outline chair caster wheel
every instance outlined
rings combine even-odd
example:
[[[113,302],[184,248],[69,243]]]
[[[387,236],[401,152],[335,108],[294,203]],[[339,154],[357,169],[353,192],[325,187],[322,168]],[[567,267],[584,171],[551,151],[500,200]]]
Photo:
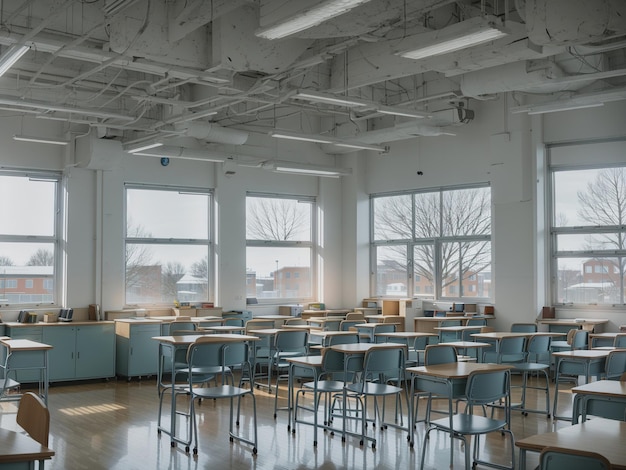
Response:
[[[176,442],[172,441],[171,443],[171,447],[173,448],[176,447]]]
[[[160,435],[161,435],[161,430],[159,430],[161,429],[157,430],[157,434]]]
[[[198,454],[198,450],[199,449],[195,448],[193,450],[193,455],[197,455]]]
[[[257,448],[255,447],[252,449],[252,452],[255,456],[257,453]]]
[[[363,446],[364,442],[363,440],[360,440],[359,445],[362,446]]]
[[[346,442],[346,438],[344,437],[342,437],[342,442],[345,443]]]
[[[188,453],[189,453],[190,447],[188,446],[185,447],[185,452]]]
[[[288,432],[289,431],[291,430],[291,426],[289,424],[287,427]]]
[[[273,416],[274,416],[274,419],[278,418],[277,417],[277,415],[275,412]]]
[[[335,434],[334,431],[331,431],[330,434],[332,436],[336,435]]]
[[[231,443],[234,442],[234,438],[232,437],[230,437],[229,440]]]
[[[372,449],[374,449],[376,448],[376,444],[374,443],[372,443],[372,447],[371,445]]]
[[[314,447],[317,447],[317,441],[314,441],[313,444]]]
[[[296,430],[294,429],[290,432],[294,435],[296,434]]]

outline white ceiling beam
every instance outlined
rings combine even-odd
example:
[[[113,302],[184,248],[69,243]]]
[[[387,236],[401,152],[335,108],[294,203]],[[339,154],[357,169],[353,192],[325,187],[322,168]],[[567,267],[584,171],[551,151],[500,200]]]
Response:
[[[250,0],[178,0],[169,4],[169,17],[171,18],[168,29],[168,35],[171,42],[179,41],[196,29],[205,25],[217,18],[233,10],[246,3],[255,3]]]

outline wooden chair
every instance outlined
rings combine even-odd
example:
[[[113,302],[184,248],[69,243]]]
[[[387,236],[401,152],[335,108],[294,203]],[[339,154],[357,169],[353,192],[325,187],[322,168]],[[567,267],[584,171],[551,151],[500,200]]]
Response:
[[[40,397],[32,392],[25,392],[20,400],[16,420],[17,424],[24,429],[27,434],[41,445],[47,448],[48,444],[50,421],[50,414],[48,408]],[[44,469],[44,460],[39,460],[39,469]]]

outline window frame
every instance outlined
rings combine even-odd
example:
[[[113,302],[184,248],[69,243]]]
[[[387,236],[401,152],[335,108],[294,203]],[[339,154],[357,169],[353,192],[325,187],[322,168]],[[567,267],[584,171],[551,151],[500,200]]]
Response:
[[[488,235],[449,236],[443,234],[444,226],[443,222],[440,218],[438,226],[439,236],[416,238],[415,221],[415,195],[433,193],[438,194],[440,205],[445,192],[472,189],[489,188],[491,193],[491,185],[486,182],[474,184],[427,188],[415,190],[370,194],[370,295],[378,297],[399,297],[396,295],[379,293],[377,284],[378,276],[377,250],[379,247],[392,246],[405,247],[407,258],[406,297],[427,300],[461,301],[491,302],[494,295],[493,286],[490,290],[490,297],[467,296],[464,291],[462,278],[455,283],[460,291],[457,296],[443,296],[443,282],[441,278],[441,259],[442,245],[446,243],[482,242],[487,241],[490,245],[490,265],[493,272],[493,251],[492,228]],[[406,239],[375,240],[375,199],[394,196],[411,196],[411,237]],[[421,246],[430,245],[435,254],[434,267],[434,282],[432,286],[425,286],[424,292],[418,294],[415,290],[416,277],[413,272],[415,246]],[[489,205],[492,206],[492,192]],[[492,221],[493,215],[490,207],[490,211]]]
[[[215,232],[216,226],[214,218],[215,211],[214,206],[215,202],[214,193],[212,189],[162,185],[154,184],[124,183],[124,242],[123,253],[126,253],[127,244],[148,245],[187,246],[207,246],[207,264],[209,278],[207,282],[207,299],[201,302],[215,302],[217,277],[215,270]],[[207,239],[189,238],[133,237],[128,237],[128,210],[127,206],[128,196],[128,190],[139,190],[162,191],[208,196],[207,213]],[[150,302],[128,303],[126,279],[126,262],[123,267],[124,273],[123,279],[124,301],[125,307],[140,306],[172,306],[174,302],[165,301],[161,302]]]
[[[626,172],[626,162],[613,160],[602,155],[597,155],[596,163],[592,164],[578,160],[571,162],[559,161],[553,162],[552,148],[572,147],[572,152],[576,154],[579,147],[616,143],[626,144],[626,138],[616,138],[614,139],[595,139],[547,144],[545,148],[547,167],[546,190],[546,220],[549,236],[547,240],[547,250],[550,256],[549,271],[550,281],[547,296],[555,306],[577,310],[595,309],[599,310],[614,309],[626,310],[626,276],[622,275],[619,287],[619,302],[613,303],[559,301],[559,260],[569,258],[588,259],[580,268],[580,276],[588,275],[605,274],[610,275],[612,270],[608,269],[602,273],[598,273],[598,264],[586,264],[590,261],[598,259],[610,262],[614,259],[623,259],[626,263],[626,249],[558,250],[558,237],[564,235],[590,235],[603,233],[620,234],[626,237],[626,226],[610,225],[581,225],[577,222],[572,226],[557,226],[556,202],[556,174],[560,172],[594,170],[601,170],[615,168],[623,168]]]
[[[52,265],[53,272],[52,276],[53,288],[50,290],[52,294],[52,301],[46,301],[15,303],[0,301],[1,306],[15,307],[20,309],[40,306],[59,307],[63,305],[64,299],[63,293],[65,284],[64,271],[65,259],[61,252],[61,248],[65,235],[63,229],[64,225],[66,205],[65,190],[65,180],[63,174],[57,171],[35,170],[0,170],[0,176],[19,177],[37,180],[49,181],[55,183],[54,200],[53,235],[34,235],[30,234],[24,235],[4,235],[0,232],[0,243],[49,244],[53,245],[53,253],[54,259]],[[8,279],[4,282],[4,288],[12,288],[7,285]]]
[[[316,196],[311,196],[258,192],[248,191],[246,195],[246,253],[248,248],[266,248],[270,247],[281,248],[306,248],[310,249],[310,267],[311,271],[310,290],[310,297],[286,297],[264,298],[256,298],[259,305],[280,305],[294,303],[303,304],[313,302],[318,300],[318,248],[319,244],[318,219],[319,215]],[[247,238],[247,201],[249,197],[254,198],[280,199],[291,200],[299,202],[307,202],[311,204],[310,237],[310,241],[296,240],[259,240]],[[246,279],[248,272],[248,264],[246,259]],[[302,280],[298,273],[298,279]],[[280,277],[284,274],[280,272]]]

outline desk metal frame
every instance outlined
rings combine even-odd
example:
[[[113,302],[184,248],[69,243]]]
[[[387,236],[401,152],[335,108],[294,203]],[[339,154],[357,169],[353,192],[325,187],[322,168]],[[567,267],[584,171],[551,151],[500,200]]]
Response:
[[[626,420],[626,382],[610,380],[601,380],[573,388],[571,392],[575,393],[573,407],[572,424],[577,424],[580,418],[583,423],[587,420],[588,411],[593,411],[593,406],[597,405],[602,406],[607,406],[621,413],[621,420]],[[608,416],[601,416],[605,418],[616,419]]]
[[[16,394],[6,395],[8,389],[13,388],[19,384],[15,375],[16,371],[21,370],[39,370],[39,394],[46,404],[48,403],[48,352],[53,346],[26,339],[19,339],[1,338],[0,344],[6,348],[6,355],[4,364],[0,364],[0,369],[3,372],[4,376],[0,390],[0,401],[16,401],[21,398],[21,394]],[[10,378],[13,375],[15,379]]]

